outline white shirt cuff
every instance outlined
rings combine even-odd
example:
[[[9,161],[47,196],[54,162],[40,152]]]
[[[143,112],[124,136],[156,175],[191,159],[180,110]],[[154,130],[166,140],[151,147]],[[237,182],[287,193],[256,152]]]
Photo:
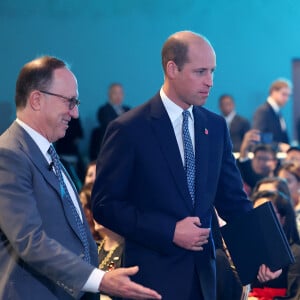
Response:
[[[98,293],[99,291],[99,287],[104,275],[105,275],[105,272],[99,269],[95,268],[90,275],[87,281],[84,286],[83,285],[82,291],[87,292]]]

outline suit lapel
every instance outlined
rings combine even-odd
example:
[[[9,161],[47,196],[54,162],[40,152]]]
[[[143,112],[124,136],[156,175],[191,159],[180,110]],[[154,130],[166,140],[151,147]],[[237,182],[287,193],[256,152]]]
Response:
[[[188,190],[186,176],[177,142],[171,122],[166,111],[164,107],[161,99],[159,95],[158,95],[150,101],[151,107],[151,114],[152,120],[151,124],[157,138],[163,154],[168,164],[171,173],[174,180],[175,185],[179,190],[180,193],[185,200],[188,207],[191,211],[193,209],[192,204],[192,200]]]
[[[33,140],[23,128],[16,123],[12,125],[14,130],[18,136],[24,152],[29,157],[32,162],[40,172],[44,178],[55,191],[57,192],[59,200],[61,201],[64,209],[65,215],[71,227],[75,233],[78,237],[80,239],[75,219],[70,210],[66,204],[62,199],[61,194],[59,182],[57,177],[53,171],[49,169],[49,165],[39,148]],[[74,194],[77,195],[77,193]]]
[[[209,129],[207,125],[207,119],[205,115],[199,107],[194,107],[193,112],[194,116],[195,138],[195,160],[196,166],[195,189],[195,207],[196,215],[200,215],[200,213],[205,203],[205,191],[207,183],[207,178],[209,163],[208,165],[209,159]]]

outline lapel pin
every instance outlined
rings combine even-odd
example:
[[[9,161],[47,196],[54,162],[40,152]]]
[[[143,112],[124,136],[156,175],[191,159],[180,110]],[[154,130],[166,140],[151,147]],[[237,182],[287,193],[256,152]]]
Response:
[[[206,127],[204,131],[205,135],[208,135],[208,129]]]

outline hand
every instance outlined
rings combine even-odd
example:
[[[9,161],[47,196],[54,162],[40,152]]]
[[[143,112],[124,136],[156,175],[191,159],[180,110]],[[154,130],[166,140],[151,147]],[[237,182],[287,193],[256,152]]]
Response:
[[[250,146],[254,144],[256,142],[260,142],[260,131],[255,129],[252,129],[245,133],[240,149],[240,158],[246,158],[248,157],[248,153]]]
[[[264,282],[272,280],[278,277],[279,277],[282,272],[282,270],[281,269],[274,272],[273,272],[265,265],[261,265],[259,269],[259,271],[257,277],[259,281],[263,283]]]
[[[178,246],[184,248],[188,250],[199,251],[203,250],[203,245],[208,243],[208,239],[210,232],[210,228],[200,228],[201,225],[199,217],[188,217],[178,222],[177,222],[174,234],[173,242]]]
[[[103,278],[101,282],[99,287],[99,291],[102,291],[110,295],[118,297],[123,297],[133,299],[162,299],[162,297],[155,291],[138,284],[131,281],[129,277],[137,273],[139,269],[135,266],[130,268],[119,268],[106,273]]]
[[[280,143],[279,142],[278,147],[281,152],[285,152],[285,153],[290,149],[290,145],[285,143]]]

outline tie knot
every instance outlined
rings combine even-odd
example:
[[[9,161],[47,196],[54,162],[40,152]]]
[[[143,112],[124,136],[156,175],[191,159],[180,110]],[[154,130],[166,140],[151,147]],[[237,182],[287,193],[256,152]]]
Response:
[[[186,118],[190,117],[191,115],[190,111],[188,110],[184,110],[182,113],[183,117]]]
[[[184,120],[188,120],[188,119],[190,116],[191,115],[189,110],[185,110],[182,112],[183,118]]]
[[[48,152],[48,153],[52,159],[53,159],[57,158],[57,154],[55,149],[52,144],[51,146],[50,144],[50,146],[47,152]]]

